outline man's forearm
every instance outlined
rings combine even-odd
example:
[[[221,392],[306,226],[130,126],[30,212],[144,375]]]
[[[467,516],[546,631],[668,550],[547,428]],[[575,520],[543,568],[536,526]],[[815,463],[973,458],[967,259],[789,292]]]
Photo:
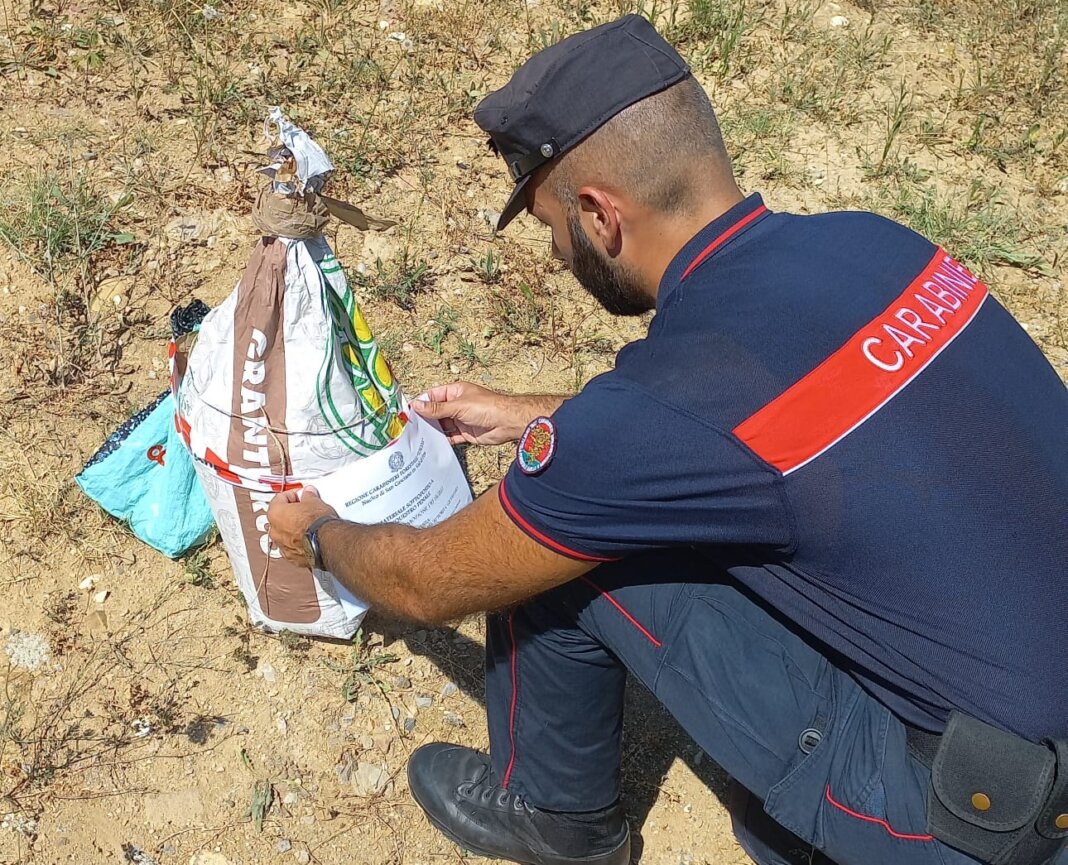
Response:
[[[552,415],[571,395],[545,394],[514,394],[503,397],[509,401],[515,423],[511,437],[517,440],[523,433],[529,423],[537,417]]]
[[[543,415],[547,416],[554,413],[565,400],[570,399],[572,395],[550,394],[531,394],[529,395],[516,395],[516,399],[523,401],[529,415],[528,421]]]
[[[437,526],[419,529],[397,524],[365,525],[338,521],[325,523],[319,530],[320,547],[326,568],[357,597],[398,617],[433,624],[454,620],[473,612],[504,609],[589,570],[592,563],[561,557],[521,533],[503,510],[494,489],[490,491]]]
[[[424,587],[417,582],[416,576],[423,572],[427,563],[420,554],[420,530],[401,524],[365,525],[344,521],[326,523],[318,532],[325,566],[335,578],[359,598],[370,605],[406,619],[427,620],[430,612],[423,609]]]

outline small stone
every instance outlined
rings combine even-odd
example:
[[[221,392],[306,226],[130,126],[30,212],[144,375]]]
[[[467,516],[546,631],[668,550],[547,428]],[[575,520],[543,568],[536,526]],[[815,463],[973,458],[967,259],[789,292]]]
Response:
[[[288,791],[283,797],[283,804],[287,805],[291,805],[296,804],[299,800],[299,795],[294,791]]]
[[[456,375],[460,373],[460,368],[457,364],[453,363],[449,365],[449,369],[451,374]]]
[[[269,662],[261,660],[255,670],[255,675],[263,678],[266,683],[273,683],[276,681],[277,675],[275,670]]]
[[[275,845],[275,850],[279,853],[286,853],[292,849],[292,842],[288,839],[279,839]]]
[[[848,18],[842,15],[836,15],[831,17],[830,22],[829,21],[831,27],[838,28],[848,26],[849,22]]]
[[[409,733],[413,732],[416,726],[416,719],[410,716],[405,718],[403,724],[403,728],[405,733]]]
[[[458,687],[455,682],[450,681],[445,684],[441,690],[441,696],[445,698],[450,697],[458,693]]]
[[[460,169],[465,171],[470,169],[470,165],[462,160],[458,160],[455,165]]]
[[[342,764],[337,765],[335,769],[339,783],[344,784],[350,783],[355,766],[353,760],[349,759]]]
[[[408,677],[402,676],[395,676],[392,680],[392,685],[395,689],[404,690],[411,688],[411,681]]]
[[[171,856],[177,854],[177,849],[175,845],[171,842],[166,842],[161,846],[161,851],[164,855]]]
[[[300,819],[300,824],[309,826],[312,825],[316,822],[316,818],[314,814],[305,814]]]
[[[701,765],[704,759],[705,754],[702,749],[697,749],[693,757],[693,764],[696,768]]]
[[[376,765],[359,761],[352,783],[358,794],[364,796],[374,795],[384,791],[389,781],[389,772],[387,764]]]
[[[100,638],[108,635],[108,619],[105,610],[94,610],[89,613],[87,617],[87,629],[90,635],[95,638]]]
[[[443,716],[443,722],[453,727],[462,728],[466,726],[462,717],[451,712],[446,712]]]
[[[395,706],[391,706],[391,714],[394,721],[399,720],[400,716],[400,709]]]
[[[276,727],[278,731],[282,736],[286,736],[288,733],[288,726],[286,718],[282,715],[277,715],[275,721]]]
[[[310,854],[308,850],[302,848],[295,851],[294,856],[299,865],[308,865],[310,862]]]
[[[431,707],[433,703],[433,698],[425,694],[420,694],[415,696],[415,704],[420,709],[427,709]]]
[[[96,593],[93,597],[94,602],[97,604],[103,604],[109,596],[109,592],[107,590],[103,590]]]
[[[81,154],[81,158],[83,161],[90,162],[96,161],[98,157],[97,153],[91,151],[87,151]]]
[[[413,632],[412,636],[415,641],[421,643],[425,643],[427,638],[427,630],[420,629]]]
[[[189,861],[189,865],[231,865],[230,861],[218,851],[201,851],[194,854]]]
[[[86,590],[91,590],[99,579],[99,575],[91,575],[84,578],[78,585],[79,589]]]

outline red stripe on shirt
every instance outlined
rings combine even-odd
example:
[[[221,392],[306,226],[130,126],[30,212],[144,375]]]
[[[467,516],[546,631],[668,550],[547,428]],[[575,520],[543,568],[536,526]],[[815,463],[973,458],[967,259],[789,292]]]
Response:
[[[787,474],[807,464],[860,426],[899,393],[937,357],[972,321],[988,295],[987,287],[939,248],[927,266],[881,314],[859,329],[838,351],[768,404],[733,429],[734,434],[762,459]]]
[[[767,212],[767,208],[762,204],[757,208],[722,233],[716,238],[703,250],[698,254],[686,269],[680,278],[680,282],[685,279],[716,250],[747,225],[763,214]]]
[[[589,555],[572,549],[552,539],[534,527],[516,510],[507,493],[504,479],[498,486],[499,499],[507,515],[528,535],[546,547],[565,556],[582,561],[599,562],[607,562],[617,560],[612,558]]]

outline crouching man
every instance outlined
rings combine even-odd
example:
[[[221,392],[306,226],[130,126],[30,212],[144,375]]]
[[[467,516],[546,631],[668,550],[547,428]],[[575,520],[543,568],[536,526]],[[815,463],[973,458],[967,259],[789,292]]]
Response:
[[[712,108],[681,57],[641,18],[633,16],[568,38],[533,57],[475,111],[516,183],[499,227],[525,209],[551,229],[554,253],[605,308],[622,316],[656,310],[646,337],[622,349],[615,367],[572,397],[507,397],[464,383],[435,388],[417,411],[441,422],[454,441],[481,445],[517,440],[516,459],[501,484],[437,528],[344,523],[311,492],[277,497],[269,512],[272,538],[289,559],[323,565],[370,604],[419,621],[440,622],[487,610],[486,685],[491,753],[441,743],[424,746],[410,759],[410,788],[434,825],[469,851],[535,865],[626,865],[630,854],[628,826],[620,806],[620,734],[626,671],[639,678],[737,783],[732,812],[740,842],[762,864],[822,856],[841,865],[1039,865],[1060,855],[1068,823],[1068,393],[1027,333],[951,254],[894,222],[864,212],[801,216],[771,211],[758,195],[741,195]]]

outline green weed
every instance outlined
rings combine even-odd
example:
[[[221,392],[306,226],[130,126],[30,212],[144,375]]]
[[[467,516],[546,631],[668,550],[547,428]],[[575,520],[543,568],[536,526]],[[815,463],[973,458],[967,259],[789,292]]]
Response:
[[[355,274],[355,282],[368,292],[373,298],[391,301],[406,312],[414,310],[416,296],[425,290],[429,283],[427,261],[415,258],[406,247],[396,262],[385,264],[380,259],[376,259],[374,275],[362,274]]]
[[[211,567],[211,560],[208,554],[209,543],[198,548],[185,556],[183,560],[183,571],[186,582],[197,587],[207,589],[214,588],[215,582]]]
[[[440,307],[436,316],[428,325],[421,334],[421,341],[437,355],[441,356],[444,350],[443,346],[446,338],[456,330],[457,324],[457,315],[455,311],[447,306]]]
[[[330,669],[345,675],[341,687],[342,697],[348,702],[355,702],[362,687],[371,686],[375,688],[384,696],[388,695],[392,689],[389,683],[378,675],[379,668],[385,665],[394,663],[399,659],[397,655],[381,651],[369,645],[361,627],[353,637],[351,655],[347,664],[341,665],[325,659],[324,664]]]
[[[545,316],[542,303],[537,299],[529,285],[524,281],[519,284],[517,293],[505,290],[496,290],[492,296],[492,315],[497,325],[503,332],[513,334],[521,338],[526,344],[539,344],[543,338],[541,331]]]
[[[678,42],[697,43],[691,54],[692,61],[721,79],[727,79],[745,67],[751,53],[746,41],[750,33],[763,21],[765,10],[750,0],[690,0],[689,16],[681,20],[671,31],[670,35]]]
[[[996,264],[1045,271],[1048,267],[1042,256],[1026,247],[1021,228],[1024,223],[1019,214],[1004,205],[996,191],[975,179],[964,196],[942,195],[929,188],[918,187],[912,184],[901,184],[890,190],[882,190],[871,203],[874,209],[901,220],[920,233],[937,243],[981,273]]]
[[[131,202],[131,195],[125,191],[113,200],[96,190],[83,173],[71,169],[66,175],[44,170],[32,175],[23,189],[14,191],[12,202],[0,217],[0,239],[10,247],[40,275],[55,287],[74,271],[87,283],[97,257],[108,248],[133,243],[134,236],[118,228],[116,216]]]
[[[476,273],[485,284],[490,285],[499,283],[501,279],[501,257],[492,249],[488,249],[482,257],[480,257],[476,264]]]
[[[887,162],[893,148],[912,108],[913,97],[902,79],[894,95],[894,101],[886,106],[885,131],[882,149],[877,160],[873,165],[869,163],[866,170],[869,177],[881,177],[889,168]]]

